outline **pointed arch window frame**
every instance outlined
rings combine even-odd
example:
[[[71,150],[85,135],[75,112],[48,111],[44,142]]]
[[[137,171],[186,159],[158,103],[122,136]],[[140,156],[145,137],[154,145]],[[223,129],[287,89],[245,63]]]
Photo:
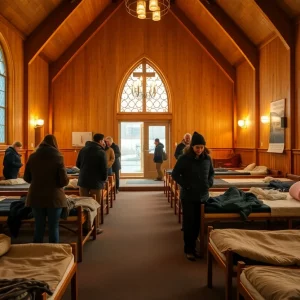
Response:
[[[8,85],[7,80],[8,76],[7,71],[8,67],[7,66],[7,60],[6,60],[4,48],[0,41],[0,117],[0,129],[3,133],[3,137],[2,138],[0,133],[0,144],[2,145],[7,143],[7,95]]]
[[[163,115],[171,115],[172,112],[170,90],[169,86],[165,77],[158,66],[149,59],[145,57],[143,57],[129,69],[123,78],[119,89],[118,98],[118,102],[117,111],[118,115],[128,115],[126,114],[135,115],[152,115],[156,114]],[[139,111],[122,111],[122,96],[126,85],[134,73],[139,73],[134,71],[142,64],[142,72],[145,72],[145,66],[149,65],[159,77],[163,85],[165,91],[167,104],[167,111],[147,111],[145,95],[143,98],[142,109]],[[146,87],[146,79],[143,84],[144,84],[143,89],[147,88]]]

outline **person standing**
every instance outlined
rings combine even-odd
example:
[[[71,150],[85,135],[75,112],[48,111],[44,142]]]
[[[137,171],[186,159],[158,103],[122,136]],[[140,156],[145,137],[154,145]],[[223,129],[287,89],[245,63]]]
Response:
[[[113,149],[115,156],[115,160],[112,166],[112,170],[115,174],[116,180],[116,193],[120,192],[119,191],[120,182],[120,178],[121,162],[120,163],[121,157],[121,153],[118,145],[117,145],[113,142],[113,138],[111,136],[107,136],[105,140],[107,145]]]
[[[17,141],[10,146],[6,149],[4,158],[3,163],[4,168],[3,169],[3,175],[7,180],[10,179],[17,179],[20,168],[24,165],[21,162],[21,156],[19,153],[22,148],[22,143]]]
[[[191,145],[186,149],[184,154],[179,157],[172,172],[172,178],[181,186],[180,194],[183,212],[183,222],[184,226],[183,230],[184,242],[184,251],[188,259],[193,261],[197,258],[196,247],[196,242],[200,229],[200,211],[201,203],[206,202],[209,197],[209,188],[212,187],[214,178],[214,171],[212,161],[209,155],[209,150],[205,147],[206,143],[204,138],[201,134],[194,132],[191,142]]]
[[[25,167],[24,180],[30,184],[26,201],[26,205],[32,208],[32,210],[35,220],[34,243],[42,243],[43,241],[45,231],[46,217],[48,218],[49,239],[49,243],[59,243],[59,222],[63,207],[67,207],[67,202],[63,187],[67,185],[69,181],[66,171],[62,154],[59,152],[57,142],[54,135],[46,135],[44,139],[40,144],[34,153],[31,154]]]
[[[156,165],[157,175],[156,181],[162,181],[163,179],[163,174],[162,169],[164,145],[162,144],[158,138],[156,138],[154,144],[156,145],[155,148],[154,153],[154,157],[153,159]]]
[[[100,204],[101,196],[101,191],[107,178],[107,160],[105,152],[103,146],[105,148],[104,135],[98,133],[93,136],[93,141],[87,141],[84,147],[80,151],[77,158],[76,165],[80,170],[79,175],[78,181],[78,185],[80,188],[80,196],[87,196],[96,195],[96,201]]]
[[[112,175],[112,167],[115,161],[115,157],[114,150],[108,145],[106,141],[104,141],[105,145],[105,147],[104,149],[106,154],[107,162],[108,174],[109,176]]]
[[[175,150],[174,157],[175,155],[176,160],[178,160],[179,156],[183,154],[183,151],[186,146],[189,146],[191,139],[191,135],[190,133],[186,133],[184,136],[183,140],[178,144]]]

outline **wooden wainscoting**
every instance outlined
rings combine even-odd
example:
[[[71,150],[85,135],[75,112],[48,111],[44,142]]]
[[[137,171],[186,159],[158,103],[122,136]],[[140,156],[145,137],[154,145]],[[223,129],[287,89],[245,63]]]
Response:
[[[270,169],[273,169],[281,171],[283,175],[284,174],[294,172],[293,170],[292,172],[291,159],[291,150],[286,150],[282,153],[268,153],[267,150],[258,149],[257,158],[257,164],[260,165],[266,166]]]
[[[295,174],[300,175],[300,149],[295,149],[297,150],[292,150],[292,154],[293,168],[293,174]]]
[[[64,156],[64,160],[65,166],[75,166],[76,164],[76,162],[79,151],[78,149],[60,149],[60,151],[63,155]]]
[[[246,166],[257,161],[257,151],[256,149],[242,148],[235,148],[234,151],[235,154],[240,154],[241,156],[242,162],[242,166]]]
[[[233,149],[231,148],[225,148],[221,149],[217,148],[210,148],[208,149],[212,152],[210,154],[213,159],[225,159],[231,157],[233,154]]]

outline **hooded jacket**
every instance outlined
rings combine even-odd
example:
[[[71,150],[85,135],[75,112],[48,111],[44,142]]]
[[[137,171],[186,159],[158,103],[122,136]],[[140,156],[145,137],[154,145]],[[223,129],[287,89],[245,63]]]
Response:
[[[155,163],[162,163],[163,161],[163,152],[164,146],[163,144],[159,142],[156,146],[155,149],[154,153],[154,157],[153,159]]]
[[[85,188],[94,189],[102,189],[107,178],[107,160],[105,152],[103,148],[97,143],[92,141],[88,141],[85,145],[80,151],[76,162],[76,166],[80,169],[78,182],[78,186]]]
[[[21,155],[11,146],[6,149],[4,158],[3,163],[4,168],[3,169],[3,175],[5,178],[6,179],[15,179],[19,176],[18,175],[20,169],[23,165],[21,162]]]
[[[67,185],[69,181],[64,164],[64,160],[62,155],[55,146],[53,146],[43,141],[39,146],[35,152],[30,155],[25,168],[24,178],[30,185],[26,201],[27,206],[35,208],[59,208],[66,207],[67,205],[66,197],[64,192],[63,187]]]
[[[175,155],[176,160],[178,160],[179,156],[183,154],[183,151],[184,149],[187,145],[183,139],[181,142],[181,143],[178,144],[175,150],[174,157]]]
[[[199,201],[203,202],[207,200],[209,195],[208,190],[213,184],[214,175],[214,171],[212,163],[210,156],[204,153],[201,154],[197,160],[196,155],[186,153],[180,156],[172,172],[172,177],[181,187],[181,199],[185,199],[191,201]]]

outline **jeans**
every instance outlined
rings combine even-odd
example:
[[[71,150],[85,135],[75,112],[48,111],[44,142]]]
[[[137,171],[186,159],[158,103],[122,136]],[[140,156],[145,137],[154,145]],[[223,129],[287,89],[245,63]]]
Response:
[[[49,240],[49,243],[59,243],[59,222],[62,211],[62,208],[32,208],[32,210],[35,220],[34,243],[43,243],[43,240],[45,231],[46,221],[46,217],[48,217]]]
[[[189,199],[181,199],[183,214],[183,220],[184,228],[183,226],[184,244],[184,252],[187,253],[194,253],[196,246],[196,242],[199,234],[200,228],[200,212],[201,202],[192,201]]]
[[[108,176],[111,176],[113,174],[112,167],[110,168],[108,168]]]

